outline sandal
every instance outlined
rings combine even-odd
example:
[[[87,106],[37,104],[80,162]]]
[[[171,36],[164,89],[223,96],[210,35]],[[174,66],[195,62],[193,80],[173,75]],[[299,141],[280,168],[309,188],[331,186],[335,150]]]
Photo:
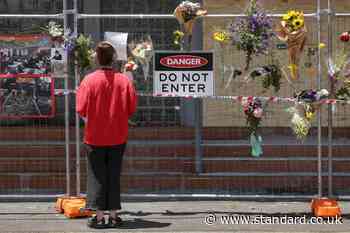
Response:
[[[97,216],[92,216],[94,217],[89,218],[87,222],[87,226],[91,228],[99,229],[103,229],[107,227],[105,221],[105,220],[103,217],[102,219],[98,221],[97,218]]]
[[[119,217],[115,217],[115,218],[110,216],[109,218],[108,225],[111,228],[116,228],[121,226],[123,222],[121,218]]]

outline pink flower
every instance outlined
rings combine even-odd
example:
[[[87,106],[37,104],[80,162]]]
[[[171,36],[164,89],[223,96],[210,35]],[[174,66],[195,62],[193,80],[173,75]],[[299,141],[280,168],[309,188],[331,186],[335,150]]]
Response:
[[[253,113],[254,117],[257,118],[261,118],[263,113],[263,109],[261,108],[256,108]]]

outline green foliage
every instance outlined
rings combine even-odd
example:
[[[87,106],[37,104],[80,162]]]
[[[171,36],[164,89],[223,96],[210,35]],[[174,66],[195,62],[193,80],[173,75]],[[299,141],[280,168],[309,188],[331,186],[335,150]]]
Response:
[[[343,100],[349,100],[350,98],[350,92],[349,88],[345,87],[341,87],[336,93],[336,99]]]
[[[91,37],[87,37],[82,34],[80,34],[76,41],[74,52],[75,58],[80,69],[83,70],[89,69],[92,67],[93,63],[93,56],[94,50],[91,48],[93,43]]]

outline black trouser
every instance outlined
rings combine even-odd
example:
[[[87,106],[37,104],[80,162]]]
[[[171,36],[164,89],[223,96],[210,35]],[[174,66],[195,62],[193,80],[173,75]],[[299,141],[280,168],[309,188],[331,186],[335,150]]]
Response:
[[[122,167],[123,154],[126,146],[126,144],[120,144],[122,145],[97,147],[97,146],[86,145],[88,149],[87,162],[88,160],[87,173],[87,203],[86,208],[93,210],[117,210],[121,209],[120,190],[120,178]]]

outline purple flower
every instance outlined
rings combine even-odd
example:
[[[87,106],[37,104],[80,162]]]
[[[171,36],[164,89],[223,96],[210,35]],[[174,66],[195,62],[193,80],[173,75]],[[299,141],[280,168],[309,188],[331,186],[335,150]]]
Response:
[[[257,5],[255,0],[251,0],[250,6],[246,12],[247,17],[241,18],[237,22],[230,25],[229,32],[232,34],[231,37],[238,50],[242,50],[246,52],[246,65],[245,70],[249,70],[249,65],[253,55],[267,54],[269,43],[272,33],[271,34],[272,25],[271,21],[265,12],[259,7]]]

